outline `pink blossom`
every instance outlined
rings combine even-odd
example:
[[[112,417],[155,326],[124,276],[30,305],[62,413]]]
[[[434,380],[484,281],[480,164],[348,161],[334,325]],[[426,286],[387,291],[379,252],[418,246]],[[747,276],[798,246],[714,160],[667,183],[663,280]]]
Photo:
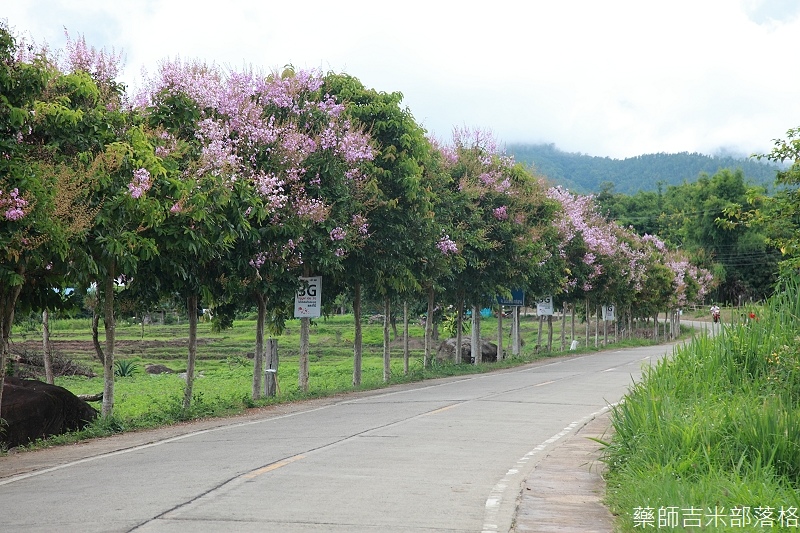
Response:
[[[329,236],[332,241],[339,241],[343,240],[346,236],[346,231],[339,227],[337,227],[330,231]]]
[[[7,208],[4,213],[5,219],[11,221],[18,221],[25,217],[26,213],[25,208],[28,207],[29,203],[25,198],[20,195],[18,188],[13,188],[6,196],[2,190],[0,190],[0,209]]]
[[[369,229],[369,225],[366,218],[363,215],[357,214],[352,216],[352,224],[360,235],[364,236],[368,235]]]
[[[506,206],[503,206],[496,208],[492,211],[494,218],[500,221],[509,219],[508,218],[507,208]]]
[[[454,241],[450,239],[449,235],[445,234],[438,240],[436,246],[442,254],[447,255],[454,254],[458,253],[458,249],[457,245]]]
[[[132,198],[136,199],[140,198],[143,194],[151,188],[150,174],[149,171],[143,168],[139,168],[133,172],[133,179],[128,185],[129,192]]]

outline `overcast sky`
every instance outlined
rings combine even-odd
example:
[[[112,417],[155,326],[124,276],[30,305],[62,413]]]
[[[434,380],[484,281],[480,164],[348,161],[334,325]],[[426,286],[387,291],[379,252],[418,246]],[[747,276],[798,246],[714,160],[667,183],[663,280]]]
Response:
[[[548,142],[565,151],[620,158],[656,152],[699,152],[713,155],[721,149],[744,153],[765,152],[791,128],[800,127],[800,70],[796,56],[800,31],[800,0],[494,0],[477,2],[424,0],[393,1],[319,0],[1,0],[0,13],[15,33],[60,49],[65,43],[64,28],[74,37],[83,35],[89,45],[123,52],[125,59],[122,81],[134,87],[140,84],[142,68],[153,74],[161,59],[199,59],[236,69],[248,66],[270,70],[291,64],[296,67],[349,73],[377,91],[400,92],[415,119],[433,136],[447,141],[454,126],[491,130],[500,143]]]

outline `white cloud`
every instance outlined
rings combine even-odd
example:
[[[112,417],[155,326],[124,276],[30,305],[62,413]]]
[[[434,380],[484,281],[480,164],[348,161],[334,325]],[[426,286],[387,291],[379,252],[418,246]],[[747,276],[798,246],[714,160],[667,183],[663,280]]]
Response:
[[[800,4],[793,0],[676,0],[656,3],[637,0],[574,0],[566,2],[497,0],[479,5],[460,2],[412,0],[389,4],[352,0],[329,2],[310,0],[300,3],[233,0],[211,4],[177,0],[119,1],[81,0],[65,1],[6,0],[4,14],[11,26],[57,47],[63,45],[63,26],[73,34],[84,34],[89,44],[125,51],[127,62],[125,81],[135,86],[144,67],[152,73],[162,58],[202,59],[236,69],[248,65],[270,70],[291,63],[300,68],[345,71],[376,90],[403,92],[406,104],[420,123],[439,138],[447,138],[455,125],[491,129],[501,142],[553,142],[562,149],[604,156],[623,157],[652,152],[697,151],[711,153],[722,147],[747,152],[768,151],[772,140],[800,124],[800,100],[796,96],[800,75],[790,59],[800,28]]]

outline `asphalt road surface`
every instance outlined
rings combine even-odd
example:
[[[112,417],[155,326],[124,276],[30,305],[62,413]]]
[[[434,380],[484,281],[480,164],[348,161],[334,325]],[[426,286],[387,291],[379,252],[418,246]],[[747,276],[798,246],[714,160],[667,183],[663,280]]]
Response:
[[[475,376],[446,379],[260,410],[244,417],[126,435],[38,452],[23,453],[0,458],[0,531],[99,532],[124,531],[147,532],[453,532],[508,531],[512,524],[523,481],[549,448],[622,397],[643,367],[672,351],[672,345],[625,349],[545,360],[524,367]]]

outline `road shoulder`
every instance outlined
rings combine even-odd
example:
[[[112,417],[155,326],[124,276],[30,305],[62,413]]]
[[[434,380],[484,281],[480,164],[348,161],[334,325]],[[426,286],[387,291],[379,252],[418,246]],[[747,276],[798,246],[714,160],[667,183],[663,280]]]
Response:
[[[599,461],[602,446],[591,438],[610,439],[610,413],[606,411],[583,426],[554,448],[539,462],[523,484],[512,531],[516,533],[530,532],[545,533],[555,532],[608,533],[613,532],[613,517],[602,502],[605,491],[605,483],[602,477],[604,465]]]

